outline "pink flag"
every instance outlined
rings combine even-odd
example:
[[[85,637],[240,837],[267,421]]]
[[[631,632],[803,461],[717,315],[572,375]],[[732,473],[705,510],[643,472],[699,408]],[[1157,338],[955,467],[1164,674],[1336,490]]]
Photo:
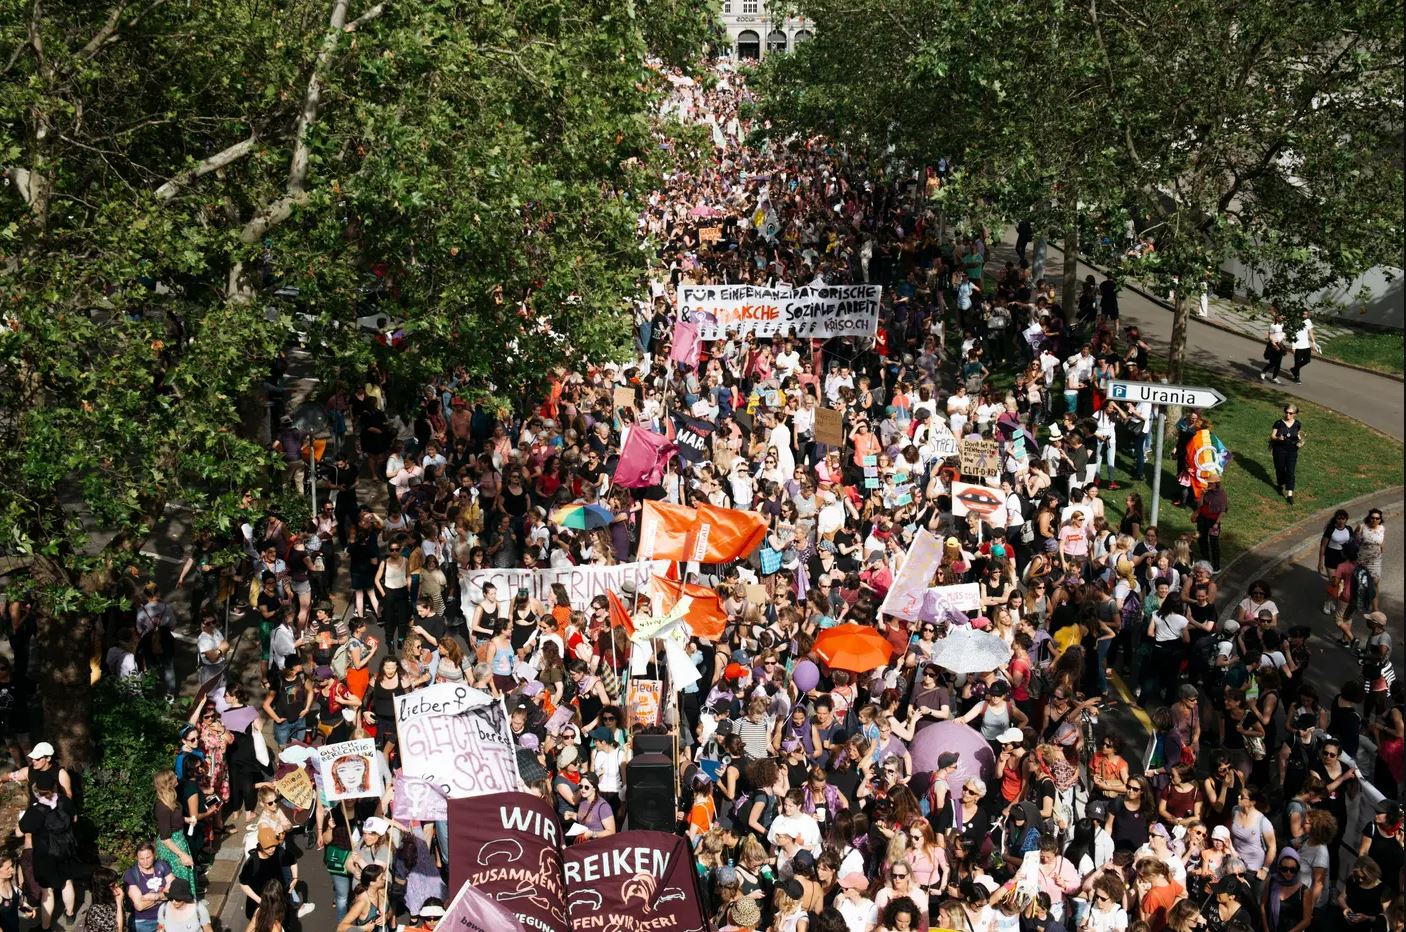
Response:
[[[519,916],[511,912],[466,881],[445,909],[445,913],[439,922],[437,928],[452,932],[524,932],[524,926],[519,920]]]
[[[698,327],[692,322],[678,321],[674,324],[670,355],[671,361],[694,367],[698,366],[701,346]]]
[[[677,446],[663,436],[636,425],[631,428],[619,458],[613,479],[616,484],[628,488],[642,488],[657,485],[661,482],[667,461],[677,450]]]

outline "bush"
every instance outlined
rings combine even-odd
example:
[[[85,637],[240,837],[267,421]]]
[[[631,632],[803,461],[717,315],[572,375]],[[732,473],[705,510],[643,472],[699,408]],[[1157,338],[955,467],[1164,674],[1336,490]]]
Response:
[[[83,775],[82,808],[85,840],[95,843],[99,856],[125,863],[132,861],[136,845],[155,836],[153,774],[173,765],[181,723],[165,700],[153,674],[148,674],[135,684],[106,676],[94,689],[93,722],[97,743],[96,764]]]

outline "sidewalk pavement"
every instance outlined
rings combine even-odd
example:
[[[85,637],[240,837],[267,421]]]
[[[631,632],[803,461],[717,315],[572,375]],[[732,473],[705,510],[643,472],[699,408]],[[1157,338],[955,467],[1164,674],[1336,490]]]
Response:
[[[1316,356],[1302,372],[1303,382],[1296,385],[1285,378],[1276,390],[1323,406],[1356,419],[1398,441],[1406,440],[1406,399],[1401,380]],[[1193,308],[1187,329],[1188,357],[1198,366],[1263,387],[1258,375],[1263,363],[1264,329],[1217,299],[1212,304],[1212,318],[1200,319]],[[1122,325],[1137,325],[1144,339],[1159,353],[1166,353],[1172,329],[1171,305],[1164,296],[1151,293],[1135,282],[1126,282],[1119,299]],[[1050,242],[1042,277],[1062,291],[1063,252]],[[1012,228],[1005,240],[992,245],[990,266],[1015,258]],[[1091,274],[1101,281],[1104,271],[1080,260],[1077,273],[1080,280]]]

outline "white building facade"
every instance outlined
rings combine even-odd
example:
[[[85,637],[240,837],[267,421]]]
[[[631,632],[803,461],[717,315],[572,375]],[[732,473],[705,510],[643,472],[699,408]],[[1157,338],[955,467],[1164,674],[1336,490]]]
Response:
[[[769,54],[789,52],[813,35],[814,23],[802,17],[787,17],[769,12],[767,0],[722,0],[720,17],[728,37],[732,56],[739,59],[759,59]]]

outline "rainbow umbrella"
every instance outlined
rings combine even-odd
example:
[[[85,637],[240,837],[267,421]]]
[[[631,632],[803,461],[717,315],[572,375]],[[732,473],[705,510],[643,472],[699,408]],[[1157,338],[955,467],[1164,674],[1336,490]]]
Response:
[[[590,530],[607,527],[611,524],[614,514],[606,508],[593,504],[575,503],[561,508],[554,512],[551,519],[557,526],[578,530]]]

